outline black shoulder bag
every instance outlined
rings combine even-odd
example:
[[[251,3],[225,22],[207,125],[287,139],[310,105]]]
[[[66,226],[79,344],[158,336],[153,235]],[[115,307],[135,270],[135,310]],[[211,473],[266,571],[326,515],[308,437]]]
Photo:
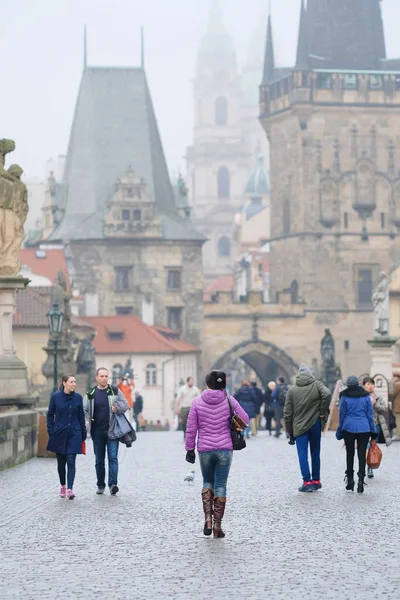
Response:
[[[246,448],[246,442],[243,433],[243,428],[247,427],[247,425],[240,416],[235,413],[234,411],[228,393],[227,398],[229,404],[230,412],[230,423],[231,435],[233,446],[233,450],[236,451]]]

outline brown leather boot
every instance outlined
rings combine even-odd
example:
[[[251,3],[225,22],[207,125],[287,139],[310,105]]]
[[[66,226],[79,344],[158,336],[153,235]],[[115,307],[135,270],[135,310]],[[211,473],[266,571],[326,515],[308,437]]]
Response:
[[[213,490],[206,488],[202,488],[202,497],[203,507],[205,518],[205,522],[203,532],[205,536],[210,536],[212,532],[212,524],[213,508],[214,494]]]
[[[213,534],[214,538],[224,538],[225,536],[224,532],[222,531],[221,524],[224,515],[226,503],[226,497],[214,497],[214,523]]]

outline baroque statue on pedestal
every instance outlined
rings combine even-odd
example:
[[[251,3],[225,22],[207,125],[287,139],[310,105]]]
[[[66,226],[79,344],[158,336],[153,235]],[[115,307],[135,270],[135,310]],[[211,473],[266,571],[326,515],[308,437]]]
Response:
[[[8,170],[5,170],[5,155],[15,150],[15,144],[12,140],[4,139],[0,139],[0,276],[16,276],[20,269],[20,250],[25,236],[24,229],[24,225],[28,212],[28,195],[26,185],[21,181],[21,177],[23,170],[17,165],[11,165]]]
[[[390,310],[389,293],[390,283],[388,275],[382,271],[379,276],[378,284],[372,297],[372,302],[374,309],[374,327],[375,333],[379,336],[389,336],[389,320]]]

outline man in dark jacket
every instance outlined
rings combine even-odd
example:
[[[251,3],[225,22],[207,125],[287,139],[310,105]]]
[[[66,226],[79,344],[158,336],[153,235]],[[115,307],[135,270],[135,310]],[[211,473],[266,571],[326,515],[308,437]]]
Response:
[[[110,427],[114,419],[112,418],[113,414],[123,414],[130,408],[122,392],[116,387],[110,386],[108,382],[109,374],[107,368],[97,368],[96,375],[97,386],[88,391],[84,400],[84,410],[87,416],[88,426],[88,434],[92,437],[96,462],[95,463],[97,478],[97,494],[104,494],[105,486],[105,455],[107,451],[109,471],[108,476],[108,483],[111,495],[115,495],[119,492],[118,481],[118,457],[119,439],[110,439],[109,434]]]
[[[296,444],[301,472],[303,479],[303,485],[299,488],[299,492],[311,492],[321,488],[320,475],[320,454],[322,423],[327,419],[332,394],[327,387],[315,379],[307,365],[301,363],[295,385],[289,388],[286,398],[284,410],[284,416],[287,432],[290,436],[290,444]],[[310,445],[312,468],[312,475],[311,477],[308,459],[308,449]]]
[[[138,432],[140,428],[139,421],[139,415],[142,415],[143,411],[143,398],[141,394],[137,391],[135,393],[135,398],[133,410],[133,415],[135,420],[136,426],[136,431]]]
[[[279,438],[281,434],[281,422],[283,418],[285,402],[287,393],[289,386],[285,382],[284,376],[278,377],[276,382],[277,384],[275,389],[273,390],[272,395],[273,405],[275,413],[275,437]]]
[[[256,403],[256,411],[255,430],[253,434],[254,435],[256,435],[259,428],[260,423],[261,407],[264,402],[264,395],[261,389],[257,387],[257,380],[252,380],[251,383]]]

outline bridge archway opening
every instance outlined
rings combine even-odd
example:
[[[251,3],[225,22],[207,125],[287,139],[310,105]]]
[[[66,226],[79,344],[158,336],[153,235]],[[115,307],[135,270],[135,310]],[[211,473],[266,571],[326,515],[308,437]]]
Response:
[[[243,377],[243,373],[254,371],[258,379],[264,387],[271,381],[275,381],[278,376],[282,376],[288,381],[292,380],[293,376],[297,373],[298,365],[288,354],[273,344],[265,341],[246,341],[239,344],[226,353],[217,360],[213,368],[223,370],[227,373],[229,382],[230,391],[240,385],[240,381]],[[243,361],[248,368],[241,369],[241,361]]]

